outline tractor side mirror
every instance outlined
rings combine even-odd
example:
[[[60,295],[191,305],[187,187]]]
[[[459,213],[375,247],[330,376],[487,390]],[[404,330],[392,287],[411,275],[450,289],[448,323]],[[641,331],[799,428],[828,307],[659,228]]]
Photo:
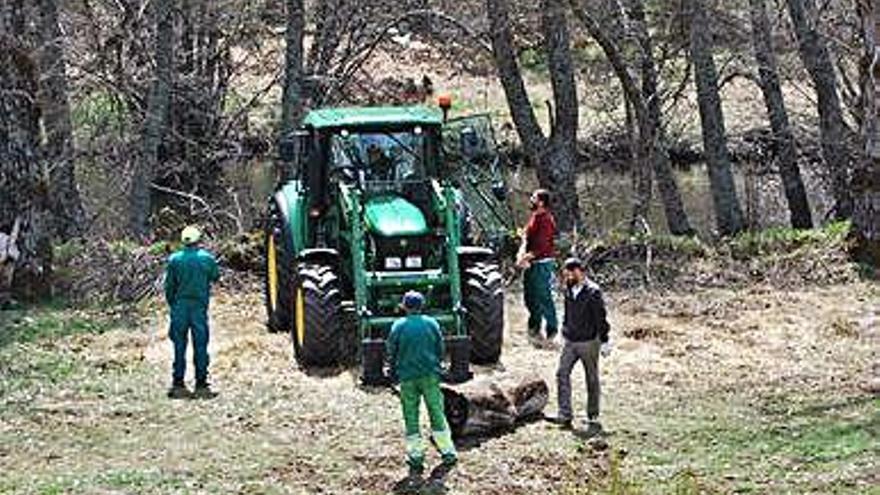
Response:
[[[297,177],[301,174],[302,168],[307,162],[309,153],[309,142],[310,136],[309,132],[301,130],[297,130],[286,135],[280,138],[278,145],[278,151],[282,166],[282,179],[289,180]]]

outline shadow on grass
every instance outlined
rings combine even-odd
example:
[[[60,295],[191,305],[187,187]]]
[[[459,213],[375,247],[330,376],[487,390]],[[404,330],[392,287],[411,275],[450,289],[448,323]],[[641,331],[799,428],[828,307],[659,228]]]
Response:
[[[423,478],[418,475],[409,475],[396,482],[391,491],[396,495],[440,495],[448,493],[448,489],[446,485],[447,478],[455,467],[441,463],[432,470],[427,478]]]
[[[500,428],[489,433],[477,435],[457,436],[454,439],[457,450],[464,451],[480,448],[484,442],[504,437],[513,433],[520,427],[530,424],[544,421],[543,414],[541,413],[524,418],[516,422],[513,426],[506,428]]]

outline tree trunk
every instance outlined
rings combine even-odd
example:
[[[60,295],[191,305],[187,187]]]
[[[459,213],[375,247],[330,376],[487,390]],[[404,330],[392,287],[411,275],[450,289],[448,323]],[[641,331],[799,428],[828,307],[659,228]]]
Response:
[[[576,189],[576,171],[577,151],[576,144],[577,122],[577,97],[569,45],[569,35],[565,16],[566,10],[562,0],[544,0],[542,21],[553,89],[555,105],[549,140],[543,133],[535,115],[523,80],[512,38],[507,0],[485,0],[489,18],[494,60],[499,79],[504,90],[512,119],[527,157],[536,169],[540,186],[553,192],[553,208],[559,228],[564,231],[572,228],[579,222],[580,212]]]
[[[742,213],[735,186],[727,144],[725,127],[718,86],[718,77],[712,51],[713,47],[711,27],[702,0],[688,0],[690,19],[690,42],[702,129],[703,140],[718,231],[722,235],[730,235],[739,232],[743,227]]]
[[[820,135],[823,157],[832,178],[832,190],[836,204],[834,210],[835,217],[839,219],[849,218],[852,213],[852,199],[849,182],[850,158],[847,148],[847,128],[843,118],[833,63],[824,40],[816,27],[818,13],[813,0],[787,0],[788,9],[798,42],[800,56],[815,86],[820,124]]]
[[[155,0],[152,6],[156,29],[154,51],[155,65],[155,74],[148,99],[142,137],[142,155],[135,168],[130,189],[130,228],[135,237],[144,238],[150,234],[149,220],[151,209],[151,186],[159,161],[159,152],[168,119],[168,110],[171,94],[174,57],[173,49],[174,43],[173,18],[173,0]]]
[[[63,46],[63,37],[58,20],[58,5],[56,0],[38,0],[40,26],[39,31],[41,45],[38,60],[41,69],[39,99],[42,110],[43,123],[46,139],[44,155],[49,172],[50,186],[50,199],[55,216],[54,235],[61,239],[67,239],[78,234],[82,225],[84,214],[76,182],[74,147],[66,70],[66,61]]]
[[[0,305],[6,300],[11,292],[34,298],[49,293],[51,270],[51,241],[53,218],[48,200],[49,191],[37,152],[39,141],[39,108],[36,104],[38,92],[37,66],[29,51],[21,42],[24,38],[24,7],[21,2],[6,2],[0,5],[0,102],[0,206],[0,232],[4,233],[4,252],[0,254]]]
[[[511,429],[517,425],[541,417],[549,399],[549,388],[544,380],[536,376],[520,377],[506,377],[500,382],[493,380],[481,379],[453,387],[445,385],[441,389],[444,396],[445,413],[454,437],[485,436]]]
[[[282,100],[282,112],[280,128],[281,135],[284,136],[295,130],[299,122],[302,112],[302,90],[303,46],[304,20],[304,11],[303,0],[287,0],[287,18],[285,64],[285,76]]]
[[[658,81],[658,75],[653,52],[653,43],[647,27],[647,18],[645,14],[643,0],[633,0],[631,10],[634,32],[640,51],[642,86],[642,95],[646,103],[654,148],[652,154],[653,168],[670,233],[674,235],[693,235],[694,231],[689,222],[666,148],[666,139],[662,121],[661,100]]]
[[[563,0],[544,0],[542,4],[542,25],[555,107],[549,142],[538,165],[538,177],[542,187],[554,191],[553,208],[559,228],[564,231],[571,229],[579,224],[579,203],[576,187],[578,104],[574,72],[569,43],[569,33],[567,17],[567,6]]]
[[[880,106],[877,101],[880,97],[880,0],[859,0],[859,11],[865,43],[865,75],[862,82],[862,94],[865,101],[865,115],[862,132],[865,153],[853,178],[854,209],[853,214],[853,230],[857,243],[857,256],[880,267]]]
[[[317,0],[313,13],[315,21],[315,33],[314,40],[310,47],[305,72],[311,76],[322,76],[328,72],[335,51],[339,45],[341,38],[341,34],[339,26],[339,0]]]
[[[492,43],[494,60],[499,79],[505,93],[510,114],[526,155],[533,165],[537,167],[543,150],[547,144],[547,140],[542,131],[532,108],[530,100],[525,87],[513,42],[508,11],[508,0],[486,0],[486,6],[490,23],[490,32]]]
[[[647,222],[652,190],[651,172],[654,154],[657,148],[655,144],[655,127],[649,119],[648,107],[643,94],[629,70],[621,49],[601,25],[578,0],[571,0],[571,5],[576,17],[603,51],[620,83],[626,98],[627,112],[627,130],[632,135],[631,146],[634,160],[633,171],[633,179],[634,189],[631,231],[643,220]],[[635,127],[636,133],[632,132]]]
[[[772,39],[772,33],[765,0],[749,0],[752,29],[752,39],[761,87],[774,139],[774,153],[778,161],[779,170],[790,211],[790,222],[793,228],[808,229],[813,226],[809,204],[797,161],[797,153],[795,143],[783,97]]]

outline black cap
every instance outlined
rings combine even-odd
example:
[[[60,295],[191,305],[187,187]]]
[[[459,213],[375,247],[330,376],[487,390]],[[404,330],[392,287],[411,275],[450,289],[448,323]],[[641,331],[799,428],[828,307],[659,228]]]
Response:
[[[565,260],[563,265],[564,269],[569,270],[577,269],[584,270],[584,265],[581,259],[577,257],[570,257]]]

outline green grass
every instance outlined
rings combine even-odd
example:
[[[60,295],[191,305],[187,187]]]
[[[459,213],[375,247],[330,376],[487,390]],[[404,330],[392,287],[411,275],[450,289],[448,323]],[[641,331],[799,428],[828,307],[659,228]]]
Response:
[[[848,221],[832,223],[820,228],[807,230],[800,230],[789,228],[772,228],[754,232],[744,232],[727,241],[727,246],[732,256],[739,259],[775,253],[784,253],[811,246],[828,245],[842,245],[850,230],[851,226]]]
[[[100,312],[94,309],[80,310],[69,308],[61,301],[53,301],[43,305],[13,310],[0,311],[0,401],[2,405],[7,399],[10,403],[25,400],[43,387],[56,387],[76,381],[79,387],[85,389],[93,388],[99,383],[91,380],[95,374],[108,371],[89,369],[84,360],[85,345],[73,340],[68,342],[63,339],[102,334],[127,323],[134,309],[117,314]],[[104,368],[112,368],[113,363],[105,363]]]
[[[30,343],[42,339],[55,339],[72,335],[91,333],[101,333],[109,329],[114,323],[111,319],[101,318],[84,312],[70,311],[63,310],[63,302],[53,302],[43,306],[18,310],[0,311],[0,328],[4,328],[0,335],[0,349],[14,343]]]
[[[160,472],[158,469],[136,470],[132,469],[121,469],[83,475],[63,475],[52,480],[39,483],[32,487],[32,492],[41,495],[101,493],[170,493],[190,493],[182,477]],[[17,488],[10,485],[10,489]]]
[[[105,91],[94,91],[74,101],[72,107],[72,117],[75,133],[79,136],[89,136],[113,132],[122,132],[126,127],[129,116],[126,106],[117,98]]]
[[[880,456],[880,400],[860,397],[844,401],[828,398],[816,397],[792,410],[774,409],[785,404],[792,404],[793,398],[781,396],[769,399],[769,407],[692,399],[686,415],[679,410],[658,411],[654,418],[657,428],[647,441],[637,438],[627,438],[637,459],[619,464],[602,483],[600,493],[630,494],[653,493],[765,493],[777,486],[785,486],[787,490],[835,493],[861,493],[846,476],[846,468],[875,462]]]

